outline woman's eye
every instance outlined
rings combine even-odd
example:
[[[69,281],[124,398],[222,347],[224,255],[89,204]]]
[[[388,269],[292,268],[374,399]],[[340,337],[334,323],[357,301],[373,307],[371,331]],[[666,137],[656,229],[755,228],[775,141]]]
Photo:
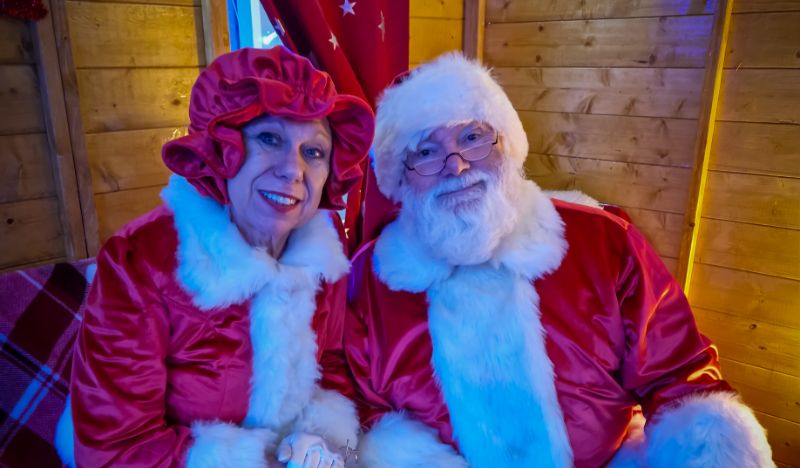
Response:
[[[322,150],[318,148],[307,148],[304,152],[307,158],[314,160],[319,159],[324,159],[325,157],[325,152]]]
[[[269,132],[261,132],[258,137],[261,142],[269,146],[276,146],[280,145],[281,139],[277,134]]]

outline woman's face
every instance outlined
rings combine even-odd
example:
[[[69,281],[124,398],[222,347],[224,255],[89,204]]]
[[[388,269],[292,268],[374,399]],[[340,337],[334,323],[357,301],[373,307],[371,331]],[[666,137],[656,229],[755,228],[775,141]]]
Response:
[[[332,134],[327,120],[302,121],[270,116],[262,116],[247,123],[242,129],[245,152],[245,161],[236,176],[228,180],[227,184],[233,221],[251,245],[267,247],[275,257],[279,256],[291,231],[307,222],[317,211],[329,172],[332,148]]]

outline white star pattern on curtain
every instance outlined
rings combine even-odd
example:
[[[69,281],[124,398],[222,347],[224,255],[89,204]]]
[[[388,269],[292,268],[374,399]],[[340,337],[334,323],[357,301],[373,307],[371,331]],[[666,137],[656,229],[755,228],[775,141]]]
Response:
[[[385,29],[386,29],[384,16],[383,11],[380,11],[380,14],[381,20],[377,27],[381,32],[381,37],[383,42],[385,42]]]
[[[334,35],[332,31],[330,37],[328,41],[329,42],[332,44],[334,50],[336,50],[338,47],[339,46],[338,41],[335,35]]]
[[[343,12],[343,16],[346,16],[348,14],[352,14],[355,16],[356,12],[355,14],[354,8],[357,2],[350,2],[350,0],[344,0],[344,3],[339,7],[341,8]]]

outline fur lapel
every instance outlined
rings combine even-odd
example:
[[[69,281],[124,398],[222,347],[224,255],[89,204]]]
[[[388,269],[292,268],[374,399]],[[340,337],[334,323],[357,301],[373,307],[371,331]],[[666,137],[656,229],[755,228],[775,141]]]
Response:
[[[391,289],[417,292],[426,291],[429,303],[429,329],[433,345],[432,364],[450,413],[454,434],[464,455],[472,466],[571,466],[572,454],[562,413],[556,395],[553,367],[545,348],[545,333],[540,320],[538,295],[531,282],[558,267],[566,251],[563,223],[550,200],[530,181],[526,186],[520,225],[501,243],[490,262],[482,265],[453,267],[432,258],[422,245],[404,228],[402,218],[386,228],[377,243],[374,257],[377,274]]]
[[[177,277],[185,289],[190,292],[196,305],[205,310],[250,301],[250,332],[253,349],[253,372],[249,406],[244,425],[284,431],[311,401],[320,376],[316,360],[317,342],[310,324],[316,308],[316,294],[322,280],[334,282],[347,273],[349,266],[337,233],[327,211],[321,211],[305,225],[293,232],[280,259],[276,260],[264,251],[247,244],[231,221],[227,210],[211,199],[200,195],[184,178],[173,176],[161,196],[174,214],[179,243]]]

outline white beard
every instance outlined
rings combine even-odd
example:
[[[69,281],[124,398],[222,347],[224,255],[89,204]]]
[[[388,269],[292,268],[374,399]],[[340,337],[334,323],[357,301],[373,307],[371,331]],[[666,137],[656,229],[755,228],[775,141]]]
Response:
[[[419,241],[427,247],[431,256],[447,261],[450,265],[476,265],[490,260],[502,240],[513,230],[519,219],[519,213],[513,202],[521,191],[524,178],[506,159],[497,174],[471,169],[460,176],[447,179],[426,193],[420,194],[407,186],[403,187],[402,206],[399,221],[406,224],[419,237]],[[463,206],[449,207],[436,197],[440,194],[481,182],[486,183],[486,190],[482,198]]]

